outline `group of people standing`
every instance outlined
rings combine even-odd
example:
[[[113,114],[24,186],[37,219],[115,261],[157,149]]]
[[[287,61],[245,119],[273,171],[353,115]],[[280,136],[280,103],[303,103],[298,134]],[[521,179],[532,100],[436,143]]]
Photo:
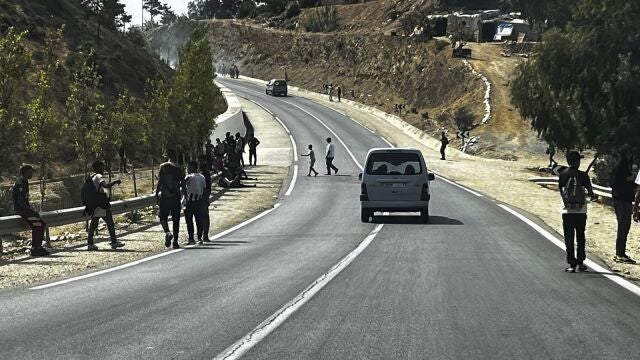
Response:
[[[239,77],[239,71],[238,67],[234,64],[232,64],[228,69],[225,64],[222,64],[219,69],[219,73],[223,76],[228,76],[232,78],[233,79],[238,79]]]
[[[322,88],[323,86],[323,93],[327,94],[329,97],[329,101],[333,101],[334,97],[334,93],[337,97],[337,101],[340,102],[341,100],[342,94],[342,90],[340,86],[334,87],[333,83],[329,84],[323,83]]]

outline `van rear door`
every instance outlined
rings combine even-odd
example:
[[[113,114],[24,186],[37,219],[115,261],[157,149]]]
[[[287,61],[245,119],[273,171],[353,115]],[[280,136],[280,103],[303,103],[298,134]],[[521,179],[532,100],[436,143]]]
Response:
[[[386,152],[375,152],[370,154],[366,166],[366,181],[368,197],[369,201],[417,201],[421,199],[422,187],[427,181],[426,172],[424,168],[422,159],[419,153],[415,152],[406,152],[394,150]]]

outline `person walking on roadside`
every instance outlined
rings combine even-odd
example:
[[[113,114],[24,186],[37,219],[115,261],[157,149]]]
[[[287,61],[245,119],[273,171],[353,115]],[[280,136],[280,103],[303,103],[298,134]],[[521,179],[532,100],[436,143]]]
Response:
[[[610,182],[612,190],[613,205],[615,212],[617,221],[616,254],[614,258],[614,262],[634,264],[637,262],[626,255],[626,246],[628,234],[630,230],[631,224],[634,195],[634,178],[632,170],[632,156],[631,147],[625,143],[618,151],[618,159],[612,172]]]
[[[46,256],[51,254],[42,247],[42,243],[47,225],[41,218],[39,213],[32,208],[29,202],[29,181],[33,176],[34,170],[31,165],[25,164],[19,168],[20,175],[16,182],[12,188],[12,200],[15,213],[25,220],[32,231],[31,256]]]
[[[256,138],[254,134],[250,134],[249,141],[248,139],[249,153],[249,165],[252,166],[250,165],[256,166],[257,164],[257,148],[260,144],[260,140]]]
[[[176,152],[172,149],[167,150],[168,162],[161,164],[155,194],[156,200],[159,206],[159,217],[165,236],[165,247],[173,246],[174,250],[180,248],[178,241],[180,222],[181,200],[181,192],[185,193],[184,177],[185,179],[183,168],[177,163]],[[168,223],[168,218],[170,214],[172,218],[173,228],[173,233],[169,230]]]
[[[569,265],[564,271],[574,273],[578,268],[578,271],[586,271],[587,267],[583,263],[586,258],[585,247],[586,243],[585,234],[587,215],[587,200],[585,194],[585,188],[591,198],[595,196],[593,192],[592,185],[588,175],[584,172],[579,170],[581,155],[577,150],[572,150],[567,153],[567,160],[570,167],[560,174],[559,181],[559,189],[563,202],[562,216],[563,224],[564,237],[566,248],[566,260]],[[574,248],[574,239],[577,240],[577,249]]]
[[[337,98],[339,103],[341,101],[342,91],[341,87],[339,86],[337,86]]]
[[[117,240],[114,221],[110,207],[111,207],[107,190],[112,188],[113,186],[121,184],[121,180],[116,180],[108,184],[104,178],[105,164],[101,161],[97,160],[93,162],[92,167],[94,174],[90,176],[91,184],[95,193],[95,206],[92,211],[88,210],[91,214],[91,219],[88,231],[87,251],[95,251],[99,249],[94,242],[94,237],[98,225],[100,217],[105,221],[110,236],[111,244],[111,249],[122,248],[125,244]]]
[[[546,153],[549,157],[549,168],[553,168],[557,163],[554,159],[556,152],[555,146],[553,144],[549,144],[548,148],[546,149]]]
[[[330,84],[328,89],[329,97],[329,101],[332,102],[333,100],[333,90],[334,92],[333,86],[334,85]]]
[[[331,175],[331,170],[332,168],[337,176],[337,174],[339,169],[333,165],[333,161],[335,156],[335,147],[330,137],[329,136],[326,140],[327,143],[325,159],[326,159],[327,175]]]
[[[205,241],[209,242],[210,218],[209,211],[211,192],[212,194],[212,181],[210,172],[205,163],[200,163],[198,169],[200,173],[204,177],[205,181],[205,187],[203,195],[203,200],[201,203],[201,221],[200,225],[196,224],[198,229],[198,243],[202,245]]]
[[[188,239],[188,244],[192,245],[196,243],[194,236],[194,217],[196,223],[199,236],[199,243],[202,243],[202,228],[203,222],[202,218],[203,212],[203,207],[202,203],[206,185],[206,181],[203,175],[198,172],[198,164],[194,161],[190,161],[188,164],[188,174],[184,180],[186,191],[184,196],[185,216],[185,220],[187,225]]]
[[[240,165],[242,166],[246,165],[244,163],[243,155],[245,151],[245,140],[238,131],[235,135],[235,151]]]
[[[307,154],[303,154],[300,156],[308,156],[309,158],[309,172],[307,176],[311,176],[312,171],[315,174],[314,177],[317,177],[318,173],[314,168],[314,165],[316,161],[315,152],[314,154],[312,143],[308,145],[309,152]]]
[[[446,158],[445,154],[446,148],[449,143],[449,140],[446,135],[445,131],[442,131],[441,136],[441,140],[440,138],[441,143],[440,152],[441,156],[441,160],[446,160]]]

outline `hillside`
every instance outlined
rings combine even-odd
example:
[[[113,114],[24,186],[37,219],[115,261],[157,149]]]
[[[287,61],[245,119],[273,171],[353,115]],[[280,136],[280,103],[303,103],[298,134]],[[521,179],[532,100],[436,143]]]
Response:
[[[389,35],[398,27],[404,16],[427,9],[444,10],[428,0],[409,2],[385,0],[353,5],[337,6],[339,25],[337,31],[330,33],[308,33],[299,28],[293,31],[268,28],[254,22],[204,20],[200,22],[187,22],[157,29],[148,34],[151,48],[168,61],[175,61],[178,51],[194,27],[201,23],[207,26],[214,59],[219,64],[238,64],[243,75],[264,79],[288,77],[293,85],[321,92],[323,82],[342,86],[344,96],[391,113],[395,112],[395,104],[405,104],[402,119],[437,137],[442,129],[446,129],[451,136],[456,130],[454,115],[459,108],[469,108],[478,127],[471,132],[480,142],[469,151],[488,157],[515,159],[524,154],[544,152],[545,146],[511,104],[510,83],[514,70],[522,59],[516,57],[506,58],[500,56],[501,48],[499,44],[470,44],[475,54],[468,63],[451,57],[451,47],[447,39],[436,39],[426,42],[413,38]],[[485,124],[481,124],[485,111],[484,99],[486,87],[480,76],[472,71],[471,67],[487,78],[491,86],[491,119]],[[460,140],[453,143],[461,147]],[[452,4],[465,2],[447,1]]]
[[[20,31],[29,30],[28,38],[35,51],[43,44],[45,29],[56,29],[64,25],[65,29],[64,35],[68,51],[75,51],[91,48],[96,48],[97,25],[95,20],[80,4],[80,0],[54,0],[38,1],[16,0],[1,0],[0,5],[0,31],[4,31],[11,26]],[[135,95],[141,97],[144,93],[145,79],[168,76],[172,70],[144,47],[132,43],[123,34],[109,30],[103,26],[101,30],[100,41],[96,51],[100,75],[103,77],[102,90],[109,97],[113,97],[126,88]],[[59,101],[63,103],[64,93],[60,93]],[[64,73],[60,78],[65,79]]]

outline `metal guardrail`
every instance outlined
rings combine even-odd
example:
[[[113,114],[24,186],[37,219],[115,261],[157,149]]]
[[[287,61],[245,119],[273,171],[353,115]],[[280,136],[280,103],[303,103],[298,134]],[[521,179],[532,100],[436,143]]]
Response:
[[[40,213],[42,219],[46,222],[48,227],[66,225],[83,222],[91,218],[83,214],[85,207],[70,208]],[[111,210],[113,215],[121,214],[143,209],[156,205],[155,195],[144,196],[111,202]],[[22,231],[29,231],[30,229],[26,222],[19,216],[14,215],[10,216],[0,217],[0,235],[6,234],[10,234]],[[216,183],[221,174],[215,174],[212,178],[212,183]]]
[[[558,177],[536,177],[528,179],[540,186],[548,186],[553,185],[558,186],[558,181],[559,181]],[[601,197],[604,197],[610,199],[612,198],[612,189],[610,188],[594,184],[592,186],[595,194]]]

